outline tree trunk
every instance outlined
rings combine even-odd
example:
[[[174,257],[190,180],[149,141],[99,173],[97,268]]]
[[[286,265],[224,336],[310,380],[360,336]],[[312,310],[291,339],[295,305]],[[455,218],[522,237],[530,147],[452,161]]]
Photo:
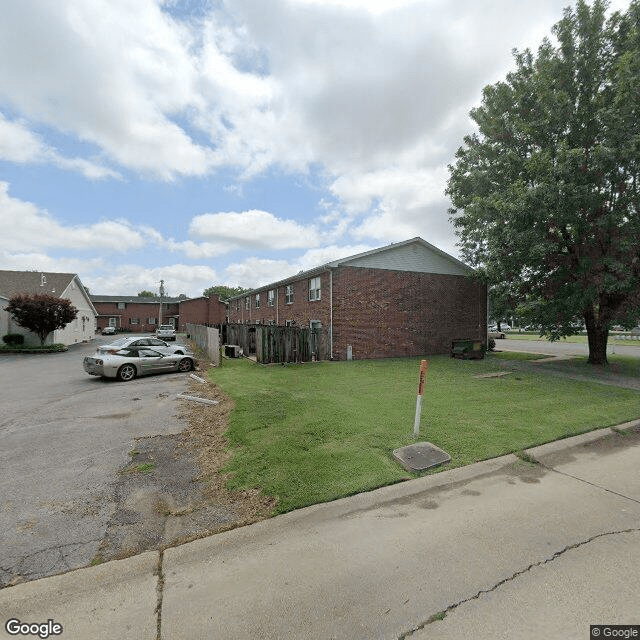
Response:
[[[589,355],[588,362],[593,365],[604,365],[608,363],[607,358],[607,346],[609,330],[603,327],[599,321],[598,315],[592,307],[585,311],[584,316],[587,333],[589,349]]]

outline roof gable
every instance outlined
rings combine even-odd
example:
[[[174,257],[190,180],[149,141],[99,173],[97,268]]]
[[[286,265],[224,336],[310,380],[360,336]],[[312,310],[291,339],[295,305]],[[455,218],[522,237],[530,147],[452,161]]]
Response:
[[[455,258],[420,238],[416,237],[410,240],[398,243],[336,261],[328,266],[345,266],[440,274],[453,275],[469,275],[472,271],[469,267]]]
[[[0,271],[0,293],[3,297],[10,298],[15,295],[24,293],[32,295],[37,294],[45,294],[60,297],[71,283],[77,274],[65,273],[57,273],[37,271]]]

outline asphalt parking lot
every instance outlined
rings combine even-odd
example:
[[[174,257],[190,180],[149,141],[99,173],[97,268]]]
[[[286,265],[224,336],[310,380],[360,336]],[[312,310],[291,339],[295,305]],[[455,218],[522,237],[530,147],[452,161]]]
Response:
[[[110,529],[112,540],[118,537],[112,524],[115,514],[123,521],[134,519],[145,511],[149,520],[162,497],[150,490],[146,492],[142,481],[136,495],[123,495],[123,485],[135,475],[122,472],[130,468],[135,457],[142,461],[146,452],[172,446],[166,438],[160,443],[156,438],[180,433],[184,426],[176,396],[187,388],[189,373],[145,377],[124,383],[86,375],[82,368],[82,358],[94,352],[97,345],[113,338],[99,337],[90,343],[74,345],[65,353],[53,354],[0,356],[0,539],[0,587],[59,573],[95,562]],[[130,530],[120,536],[120,546],[128,544],[135,550],[138,541],[124,539],[132,534]],[[193,464],[185,458],[180,473],[194,474]],[[148,537],[154,526],[142,527]],[[122,500],[130,501],[123,511]]]

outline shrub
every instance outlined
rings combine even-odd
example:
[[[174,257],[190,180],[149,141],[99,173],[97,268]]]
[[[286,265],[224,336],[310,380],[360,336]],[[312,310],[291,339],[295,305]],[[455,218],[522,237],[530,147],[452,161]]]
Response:
[[[2,338],[4,343],[10,346],[16,346],[24,344],[24,336],[21,334],[7,334]]]
[[[494,351],[496,346],[496,344],[495,339],[491,338],[490,338],[488,342],[488,350],[490,351]]]

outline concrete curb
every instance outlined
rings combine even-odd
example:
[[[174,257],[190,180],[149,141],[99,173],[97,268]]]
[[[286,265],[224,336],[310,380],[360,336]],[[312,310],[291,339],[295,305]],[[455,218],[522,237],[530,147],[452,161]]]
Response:
[[[232,535],[237,536],[240,530],[259,532],[265,528],[282,527],[308,519],[321,511],[329,518],[341,517],[353,512],[371,509],[383,503],[396,500],[408,500],[420,494],[446,487],[458,487],[484,476],[494,474],[505,468],[522,462],[514,453],[502,456],[447,470],[327,502],[309,506],[246,526],[213,535],[222,538]],[[46,591],[50,589],[64,593],[66,577],[71,576],[90,591],[89,585],[96,582],[98,587],[103,580],[107,583],[113,577],[115,590],[118,576],[153,573],[150,564],[155,566],[160,552],[156,550],[121,560],[111,561],[95,567],[85,567],[0,589],[0,606],[11,602],[15,604],[35,596],[39,590],[38,584]],[[537,462],[546,455],[566,450],[613,435],[618,431],[629,431],[640,427],[640,419],[638,419],[559,440],[524,450]],[[176,546],[181,547],[201,543],[202,539]],[[97,573],[103,576],[96,580]]]

